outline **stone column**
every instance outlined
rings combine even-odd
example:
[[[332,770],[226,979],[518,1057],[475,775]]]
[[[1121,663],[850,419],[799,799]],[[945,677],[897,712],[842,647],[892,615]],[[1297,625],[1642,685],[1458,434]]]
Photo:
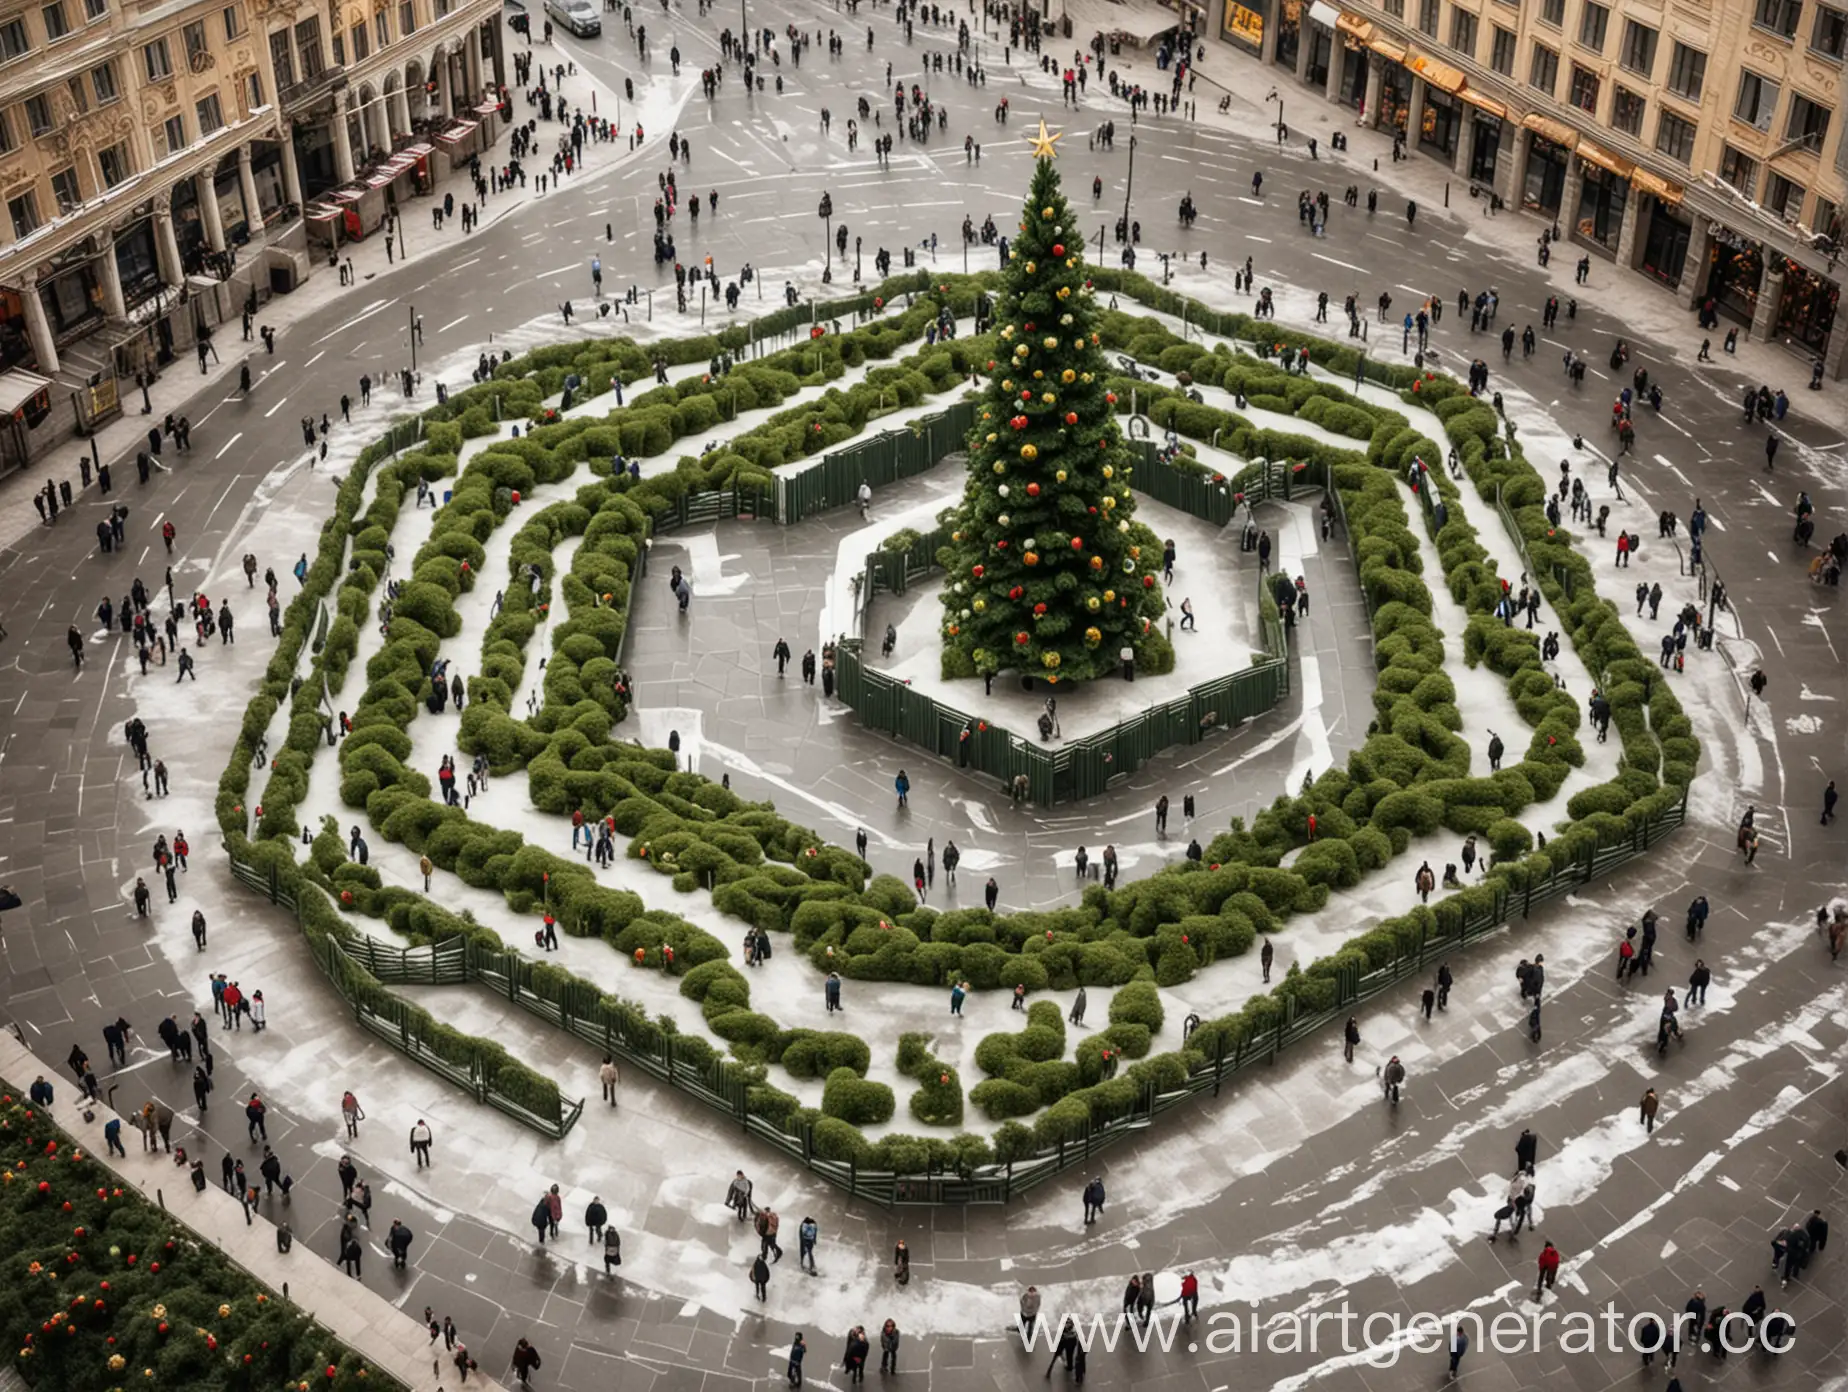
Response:
[[[335,95],[332,123],[337,179],[344,184],[354,179],[355,167],[347,118],[346,93],[343,89]]]
[[[454,115],[451,64],[450,55],[445,51],[436,59],[434,76],[438,85],[436,99],[438,114],[446,119]]]
[[[1366,129],[1377,129],[1379,125],[1382,84],[1382,65],[1370,54],[1358,55],[1367,65],[1364,112],[1361,123]]]
[[[1331,41],[1331,50],[1328,75],[1325,90],[1325,97],[1332,102],[1337,101],[1340,94],[1345,65],[1350,56],[1342,35],[1336,31]]]
[[[1562,231],[1570,242],[1576,221],[1583,187],[1583,175],[1581,163],[1575,155],[1568,155],[1566,174],[1563,181],[1558,218]],[[1573,259],[1578,259],[1575,252]]]
[[[59,372],[61,365],[49,319],[44,307],[40,286],[28,283],[22,289],[22,297],[25,312],[27,335],[37,361],[37,371],[43,375],[53,375]],[[1842,339],[1844,335],[1836,334],[1836,340]]]
[[[1831,333],[1823,352],[1824,374],[1825,380],[1841,380],[1844,375],[1844,359],[1848,349],[1848,327],[1838,321]]]
[[[409,115],[408,100],[404,89],[401,87],[388,96],[387,100],[391,113],[391,123],[396,134],[409,135],[412,128]]]
[[[1620,220],[1619,238],[1616,251],[1616,262],[1620,269],[1635,270],[1640,254],[1637,234],[1640,221],[1641,207],[1644,197],[1632,186],[1627,194],[1624,211]]]
[[[170,207],[165,210],[157,211],[154,218],[155,242],[156,253],[162,281],[168,285],[178,286],[184,282],[185,275]]]
[[[1525,180],[1531,147],[1529,133],[1517,124],[1505,123],[1497,154],[1496,185],[1498,194],[1509,209],[1519,212],[1524,196]]]
[[[1275,65],[1279,30],[1281,21],[1281,0],[1274,0],[1266,8],[1269,13],[1264,13],[1259,58],[1261,63],[1267,68]],[[1306,18],[1305,14],[1299,21],[1299,26]],[[1227,4],[1233,0],[1225,0]]]
[[[250,142],[246,141],[238,150],[239,178],[245,205],[247,223],[253,242],[257,231],[264,224],[258,187],[254,174]]]
[[[479,100],[483,87],[480,25],[470,26],[464,50],[468,89],[469,105],[473,105]]]
[[[105,314],[116,319],[125,319],[127,311],[115,246],[112,238],[106,245],[100,258],[99,276]]]
[[[1452,155],[1451,165],[1454,175],[1464,179],[1469,168],[1475,140],[1476,124],[1472,108],[1465,103],[1458,110],[1458,122],[1455,133],[1455,149]]]
[[[1749,334],[1750,340],[1761,342],[1770,341],[1774,336],[1774,325],[1784,288],[1784,277],[1781,271],[1775,270],[1771,261],[1767,260],[1764,267]]]
[[[216,197],[214,174],[208,169],[194,176],[194,185],[199,206],[202,226],[209,248],[216,252],[222,252],[226,245],[220,211]]]
[[[1695,309],[1705,285],[1713,242],[1712,225],[1708,219],[1697,214],[1693,218],[1687,251],[1681,275],[1676,288],[1677,297],[1684,308]]]
[[[1405,148],[1409,155],[1420,148],[1422,121],[1427,83],[1423,79],[1414,77],[1407,103],[1407,119],[1405,137]]]
[[[1311,57],[1317,38],[1317,24],[1309,17],[1307,5],[1299,13],[1298,44],[1295,68],[1296,79],[1300,83],[1306,82]]]

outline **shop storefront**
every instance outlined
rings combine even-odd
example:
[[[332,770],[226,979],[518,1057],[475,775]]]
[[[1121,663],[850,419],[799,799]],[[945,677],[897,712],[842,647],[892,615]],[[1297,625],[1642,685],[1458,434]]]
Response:
[[[1339,85],[1336,94],[1337,101],[1358,113],[1363,107],[1366,97],[1369,70],[1368,41],[1373,33],[1373,25],[1344,12],[1338,18],[1334,40],[1343,50]]]
[[[1706,295],[1713,299],[1721,312],[1748,325],[1753,321],[1763,275],[1763,250],[1760,244],[1716,224],[1712,229],[1713,239],[1708,272]]]
[[[1630,193],[1630,178],[1634,167],[1630,162],[1581,140],[1576,150],[1581,172],[1581,189],[1578,206],[1573,212],[1572,233],[1578,240],[1615,254],[1621,233],[1621,226]]]
[[[1326,89],[1334,52],[1335,32],[1341,13],[1324,0],[1312,0],[1304,15],[1300,42],[1308,47],[1307,63],[1302,69],[1305,81],[1319,88]]]
[[[31,345],[27,329],[25,301],[22,295],[12,288],[0,287],[0,373],[18,368],[36,367],[36,356]]]
[[[1524,121],[1529,145],[1526,178],[1520,193],[1523,209],[1538,212],[1552,220],[1559,217],[1569,162],[1578,143],[1578,134],[1569,127],[1537,114],[1530,114]]]
[[[1835,284],[1810,271],[1795,261],[1780,257],[1783,287],[1774,322],[1774,332],[1778,337],[1799,345],[1812,352],[1821,352],[1826,344],[1835,316],[1839,298],[1839,289]]]
[[[1640,269],[1666,285],[1677,286],[1685,266],[1692,228],[1675,211],[1658,201],[1653,203],[1648,220]]]
[[[158,293],[163,285],[157,256],[153,217],[149,214],[125,230],[117,233],[114,240],[114,252],[125,304],[131,309]]]
[[[1303,0],[1282,0],[1279,10],[1276,33],[1275,63],[1283,67],[1294,70],[1299,56],[1305,17]]]
[[[37,289],[55,341],[61,344],[81,334],[102,320],[104,312],[98,256],[85,245],[65,252],[40,269]]]
[[[1413,76],[1404,65],[1406,54],[1403,48],[1377,37],[1372,44],[1373,60],[1379,66],[1378,129],[1404,137],[1407,133]]]
[[[1224,0],[1221,37],[1254,54],[1261,54],[1264,34],[1264,18],[1258,11],[1234,0]]]
[[[228,247],[247,244],[252,234],[251,213],[247,208],[238,156],[234,150],[221,159],[213,178],[213,186],[217,201],[221,227]]]
[[[1463,73],[1424,54],[1414,53],[1409,59],[1408,68],[1425,86],[1417,137],[1418,145],[1427,152],[1437,154],[1448,160],[1454,157],[1463,128],[1464,106],[1460,94],[1466,86]]]
[[[1467,176],[1474,183],[1491,186],[1495,179],[1507,110],[1500,102],[1465,87],[1460,94],[1467,108],[1466,116],[1470,124],[1470,154]]]
[[[294,128],[294,139],[298,173],[304,197],[310,199],[335,187],[339,182],[331,123],[323,119],[319,124],[307,125],[298,119]]]

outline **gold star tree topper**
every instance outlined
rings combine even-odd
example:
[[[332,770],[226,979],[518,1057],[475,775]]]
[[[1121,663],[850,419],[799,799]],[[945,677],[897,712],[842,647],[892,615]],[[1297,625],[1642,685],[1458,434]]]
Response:
[[[1027,137],[1032,147],[1032,152],[1035,158],[1053,159],[1057,156],[1056,142],[1062,138],[1063,133],[1050,133],[1043,118],[1039,122],[1038,133]]]

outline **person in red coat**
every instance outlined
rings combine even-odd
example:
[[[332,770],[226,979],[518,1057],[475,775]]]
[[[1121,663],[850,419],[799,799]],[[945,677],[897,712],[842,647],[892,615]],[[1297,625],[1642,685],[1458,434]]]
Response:
[[[1534,1299],[1541,1300],[1543,1291],[1554,1287],[1560,1263],[1560,1254],[1550,1241],[1546,1241],[1537,1261],[1538,1275]]]

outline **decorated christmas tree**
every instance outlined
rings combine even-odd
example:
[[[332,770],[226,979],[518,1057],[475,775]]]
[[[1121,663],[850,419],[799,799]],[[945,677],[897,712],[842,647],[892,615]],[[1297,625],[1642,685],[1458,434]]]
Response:
[[[1053,141],[1041,122],[1032,185],[1007,261],[996,311],[996,349],[977,423],[969,439],[967,484],[952,521],[946,563],[943,670],[946,676],[988,675],[1010,669],[1057,683],[1081,682],[1117,672],[1123,647],[1136,647],[1140,666],[1166,668],[1167,644],[1150,629],[1161,616],[1160,549],[1151,532],[1135,522],[1131,458],[1115,418],[1104,356],[1095,329],[1100,310],[1086,278],[1082,231],[1063,195],[1053,160]]]

